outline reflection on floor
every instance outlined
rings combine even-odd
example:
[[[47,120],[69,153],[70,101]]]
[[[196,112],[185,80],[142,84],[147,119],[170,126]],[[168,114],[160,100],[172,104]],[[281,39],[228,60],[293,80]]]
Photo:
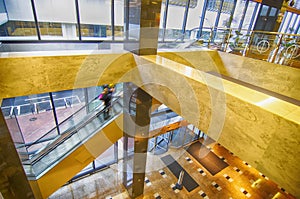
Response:
[[[145,181],[144,195],[137,198],[139,199],[152,198],[158,199],[161,198],[178,198],[189,199],[193,198],[218,199],[239,199],[243,198],[264,199],[296,199],[283,189],[279,187],[267,177],[253,168],[252,166],[240,159],[219,144],[211,142],[205,146],[230,165],[213,176],[184,149],[169,149],[167,153],[156,155],[149,153],[147,161],[152,163],[147,165],[147,171]],[[110,198],[117,199],[130,198],[122,185],[122,160],[119,163],[111,166],[111,167],[95,174],[89,176],[63,187],[51,196],[50,199],[69,198],[79,199],[84,198],[102,198],[106,199]],[[199,185],[189,193],[185,188],[179,190],[174,187],[178,179],[164,164],[160,158],[170,154],[189,174]]]

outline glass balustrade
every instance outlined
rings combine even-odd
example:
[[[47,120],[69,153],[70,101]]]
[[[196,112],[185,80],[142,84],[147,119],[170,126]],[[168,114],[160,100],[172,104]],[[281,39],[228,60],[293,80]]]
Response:
[[[97,106],[85,116],[83,117],[82,121],[75,124],[75,125],[53,139],[41,143],[37,143],[29,146],[38,148],[43,143],[43,147],[33,154],[30,155],[30,160],[23,161],[24,168],[27,175],[29,177],[35,178],[44,173],[49,169],[55,165],[69,154],[75,149],[105,126],[115,119],[123,110],[122,98],[118,97],[115,101],[113,101],[110,113],[111,113],[111,117],[105,121],[104,114],[104,109],[99,110],[99,106]],[[157,111],[153,112],[151,116],[150,131],[156,130],[161,128],[165,126],[182,120],[182,118],[167,108]],[[74,114],[74,117],[79,117],[81,110]],[[44,136],[42,139],[47,140],[47,136]],[[73,120],[73,117],[71,117],[66,120]],[[92,102],[86,106],[91,106]],[[62,124],[67,123],[65,120]],[[48,134],[51,135],[51,130]]]
[[[87,115],[83,117],[83,120],[77,123],[72,127],[65,132],[56,137],[56,138],[42,148],[36,153],[32,155],[30,161],[24,162],[24,166],[26,173],[28,177],[34,177],[38,176],[49,169],[54,166],[61,160],[65,157],[90,137],[96,133],[102,128],[116,118],[122,111],[122,102],[121,98],[119,98],[112,102],[110,114],[111,114],[110,118],[105,120],[104,117],[104,109],[100,110],[101,111],[97,110],[97,107]],[[73,118],[68,118],[73,121]]]
[[[213,27],[205,27],[201,29],[201,35],[199,36],[200,29],[198,28],[187,30],[185,34],[181,34],[160,42],[158,46],[159,49],[190,49],[194,48],[199,49],[209,49],[222,51],[239,55],[254,58],[278,64],[291,66],[300,68],[300,34],[288,34],[275,32],[257,31],[251,31],[240,29],[233,29]]]

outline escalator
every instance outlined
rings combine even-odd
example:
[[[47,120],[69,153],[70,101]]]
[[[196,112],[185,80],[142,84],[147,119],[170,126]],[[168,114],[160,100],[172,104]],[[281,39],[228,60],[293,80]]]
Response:
[[[46,198],[67,182],[121,138],[123,137],[123,99],[119,96],[113,100],[110,112],[111,116],[105,120],[103,106],[94,105],[95,101],[91,102],[77,111],[71,116],[58,125],[62,130],[59,135],[54,135],[53,129],[32,143],[16,146],[22,160],[23,166],[35,196],[42,198]],[[159,111],[154,111],[151,115],[150,131],[154,131],[167,125],[182,120],[182,118],[167,108]]]
[[[121,98],[118,98],[113,101],[110,112],[111,116],[105,120],[104,117],[104,110],[100,107],[94,107],[86,113],[87,107],[90,107],[92,102],[79,110],[66,120],[60,124],[65,131],[54,137],[51,131],[50,131],[30,145],[17,147],[18,151],[25,151],[19,149],[26,147],[27,151],[27,159],[23,152],[21,156],[24,169],[35,195],[41,198],[46,198],[73,177],[123,136],[123,132],[119,126],[122,122],[122,115],[123,107]]]

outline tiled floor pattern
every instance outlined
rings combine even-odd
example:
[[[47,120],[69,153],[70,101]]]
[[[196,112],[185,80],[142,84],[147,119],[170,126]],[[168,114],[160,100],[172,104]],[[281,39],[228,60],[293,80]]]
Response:
[[[199,187],[189,192],[184,188],[180,190],[175,187],[177,179],[168,168],[162,165],[160,158],[166,155],[166,153],[159,156],[150,156],[147,161],[152,163],[147,165],[147,170],[144,189],[144,195],[137,198],[139,199],[154,198],[158,199],[161,198],[203,199],[241,199],[245,198],[260,199],[295,199],[261,173],[256,170],[247,163],[235,156],[219,144],[212,143],[209,147],[213,150],[216,155],[225,159],[229,165],[220,172],[213,176],[201,165],[195,159],[182,149],[169,149],[168,153],[170,153],[177,161],[198,183]],[[114,199],[123,198],[129,198],[122,184],[122,165],[121,161],[118,165],[114,165],[110,168],[63,187],[51,196],[50,199],[67,198],[110,198]]]

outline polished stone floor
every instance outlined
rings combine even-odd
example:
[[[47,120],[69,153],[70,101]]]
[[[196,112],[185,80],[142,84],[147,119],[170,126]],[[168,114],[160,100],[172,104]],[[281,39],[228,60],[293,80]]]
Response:
[[[213,176],[184,149],[175,149],[170,148],[166,153],[159,155],[154,155],[149,153],[147,161],[147,169],[144,186],[144,194],[137,199],[156,198],[179,198],[188,199],[192,198],[217,199],[239,199],[243,198],[264,199],[293,199],[295,198],[277,185],[268,178],[245,162],[237,157],[222,146],[214,142],[206,142],[206,147],[230,165]],[[130,198],[122,184],[122,162],[121,160],[116,164],[112,165],[108,168],[96,173],[83,178],[70,184],[64,186],[48,198],[50,199],[71,198],[77,199],[100,198],[107,199],[111,198],[113,199]],[[172,188],[177,181],[177,179],[169,169],[163,163],[160,158],[165,156],[170,153],[176,160],[200,186],[189,192],[185,189],[180,190]]]

